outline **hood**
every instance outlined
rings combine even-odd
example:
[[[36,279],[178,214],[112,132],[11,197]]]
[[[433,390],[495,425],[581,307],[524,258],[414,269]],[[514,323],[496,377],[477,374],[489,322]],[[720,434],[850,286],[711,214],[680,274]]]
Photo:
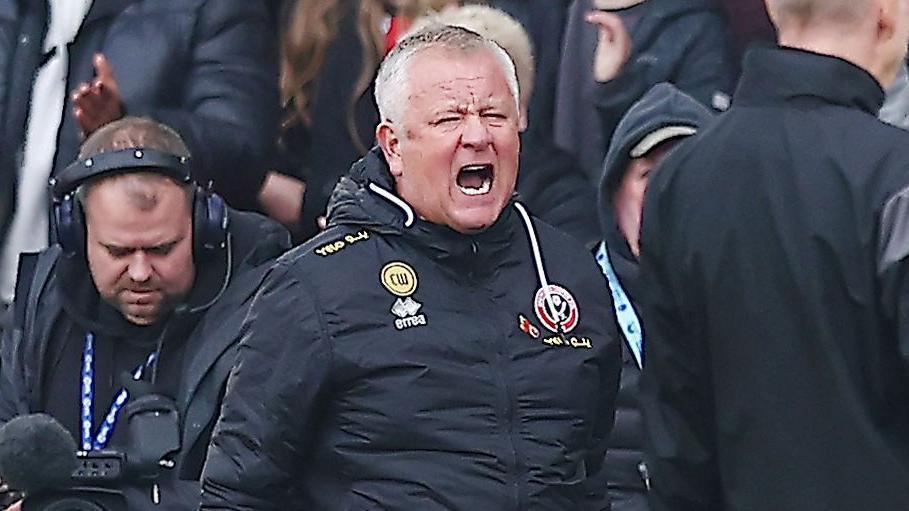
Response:
[[[612,206],[612,195],[622,177],[631,158],[630,152],[640,145],[650,146],[658,141],[667,140],[673,137],[652,139],[653,134],[672,135],[675,128],[690,128],[699,129],[707,124],[713,117],[713,113],[697,101],[669,83],[662,83],[655,86],[627,111],[615,130],[604,164],[599,181],[598,194],[598,210],[600,214],[600,223],[611,252],[623,246],[622,256],[631,257],[623,236],[618,230]]]
[[[101,300],[87,269],[87,263],[84,257],[78,259],[60,258],[61,285],[63,289],[63,306],[72,318],[83,327],[96,333],[118,337],[131,337],[136,335],[157,337],[161,324],[168,324],[169,329],[175,321],[184,325],[193,323],[220,298],[238,272],[258,266],[277,257],[290,248],[290,236],[284,228],[272,220],[260,215],[228,209],[229,219],[228,249],[223,256],[203,263],[196,262],[196,278],[191,291],[184,303],[177,306],[174,312],[166,319],[148,327],[139,327],[129,322]]]
[[[415,214],[410,206],[393,193],[395,185],[382,152],[378,147],[374,147],[362,158],[354,163],[347,175],[341,177],[329,200],[327,211],[328,226],[349,225],[368,228],[384,234],[403,233],[404,229],[412,226],[416,220]]]

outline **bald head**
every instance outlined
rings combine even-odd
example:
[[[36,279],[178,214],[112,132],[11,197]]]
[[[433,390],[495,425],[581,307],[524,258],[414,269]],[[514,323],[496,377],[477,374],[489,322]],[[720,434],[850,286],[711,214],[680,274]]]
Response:
[[[892,83],[906,56],[906,51],[909,44],[909,0],[765,0],[771,18],[778,31],[780,45],[838,57],[848,61],[866,70],[885,88]]]
[[[815,26],[850,25],[863,22],[869,18],[873,2],[869,0],[766,0],[767,6],[773,20],[779,30],[784,30],[794,26],[802,27]]]

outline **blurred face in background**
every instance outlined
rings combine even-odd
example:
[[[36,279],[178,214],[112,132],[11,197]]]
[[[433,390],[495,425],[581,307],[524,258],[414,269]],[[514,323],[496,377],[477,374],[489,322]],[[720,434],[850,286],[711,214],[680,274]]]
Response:
[[[92,278],[101,297],[120,312],[129,321],[138,325],[151,325],[168,313],[186,296],[192,286],[195,275],[192,250],[192,226],[190,206],[186,190],[171,179],[156,174],[138,173],[106,179],[91,186],[86,194],[84,207],[87,231],[87,258]]]
[[[635,257],[640,257],[640,235],[643,207],[648,183],[652,173],[678,143],[681,139],[672,139],[658,145],[642,157],[632,159],[627,166],[622,178],[613,195],[613,206],[618,225]]]
[[[406,93],[408,97],[401,119],[383,123],[378,129],[378,137],[396,182],[396,191],[424,220],[448,226],[461,233],[474,233],[489,227],[498,217],[513,193],[516,181],[520,145],[518,133],[520,120],[516,99],[512,94],[501,62],[487,48],[466,53],[434,48],[413,56],[408,68]]]

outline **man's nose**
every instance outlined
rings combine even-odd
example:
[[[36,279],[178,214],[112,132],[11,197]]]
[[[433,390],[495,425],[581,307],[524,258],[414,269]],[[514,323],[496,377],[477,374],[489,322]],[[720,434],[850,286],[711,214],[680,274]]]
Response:
[[[128,274],[131,280],[138,283],[146,282],[151,278],[153,271],[152,267],[145,254],[141,251],[137,251],[130,262],[128,269]]]
[[[492,138],[488,127],[481,117],[476,115],[471,115],[466,118],[462,135],[462,145],[477,150],[484,150],[490,145]]]

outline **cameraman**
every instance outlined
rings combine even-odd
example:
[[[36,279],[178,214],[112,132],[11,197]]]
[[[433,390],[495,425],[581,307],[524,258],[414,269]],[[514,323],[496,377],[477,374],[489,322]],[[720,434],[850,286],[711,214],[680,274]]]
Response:
[[[270,262],[289,247],[289,236],[280,226],[263,217],[228,209],[219,197],[197,186],[190,178],[188,150],[176,132],[151,120],[127,117],[99,129],[83,143],[79,160],[52,181],[54,200],[53,220],[57,244],[39,254],[21,257],[15,301],[6,314],[0,373],[0,424],[20,415],[43,411],[59,421],[72,434],[82,451],[108,449],[125,453],[127,475],[113,487],[124,493],[129,509],[196,509],[200,493],[197,481],[234,355],[240,322],[255,290]],[[138,405],[152,398],[155,420],[161,420],[160,403],[170,403],[174,412],[171,424],[140,428],[143,410]]]

